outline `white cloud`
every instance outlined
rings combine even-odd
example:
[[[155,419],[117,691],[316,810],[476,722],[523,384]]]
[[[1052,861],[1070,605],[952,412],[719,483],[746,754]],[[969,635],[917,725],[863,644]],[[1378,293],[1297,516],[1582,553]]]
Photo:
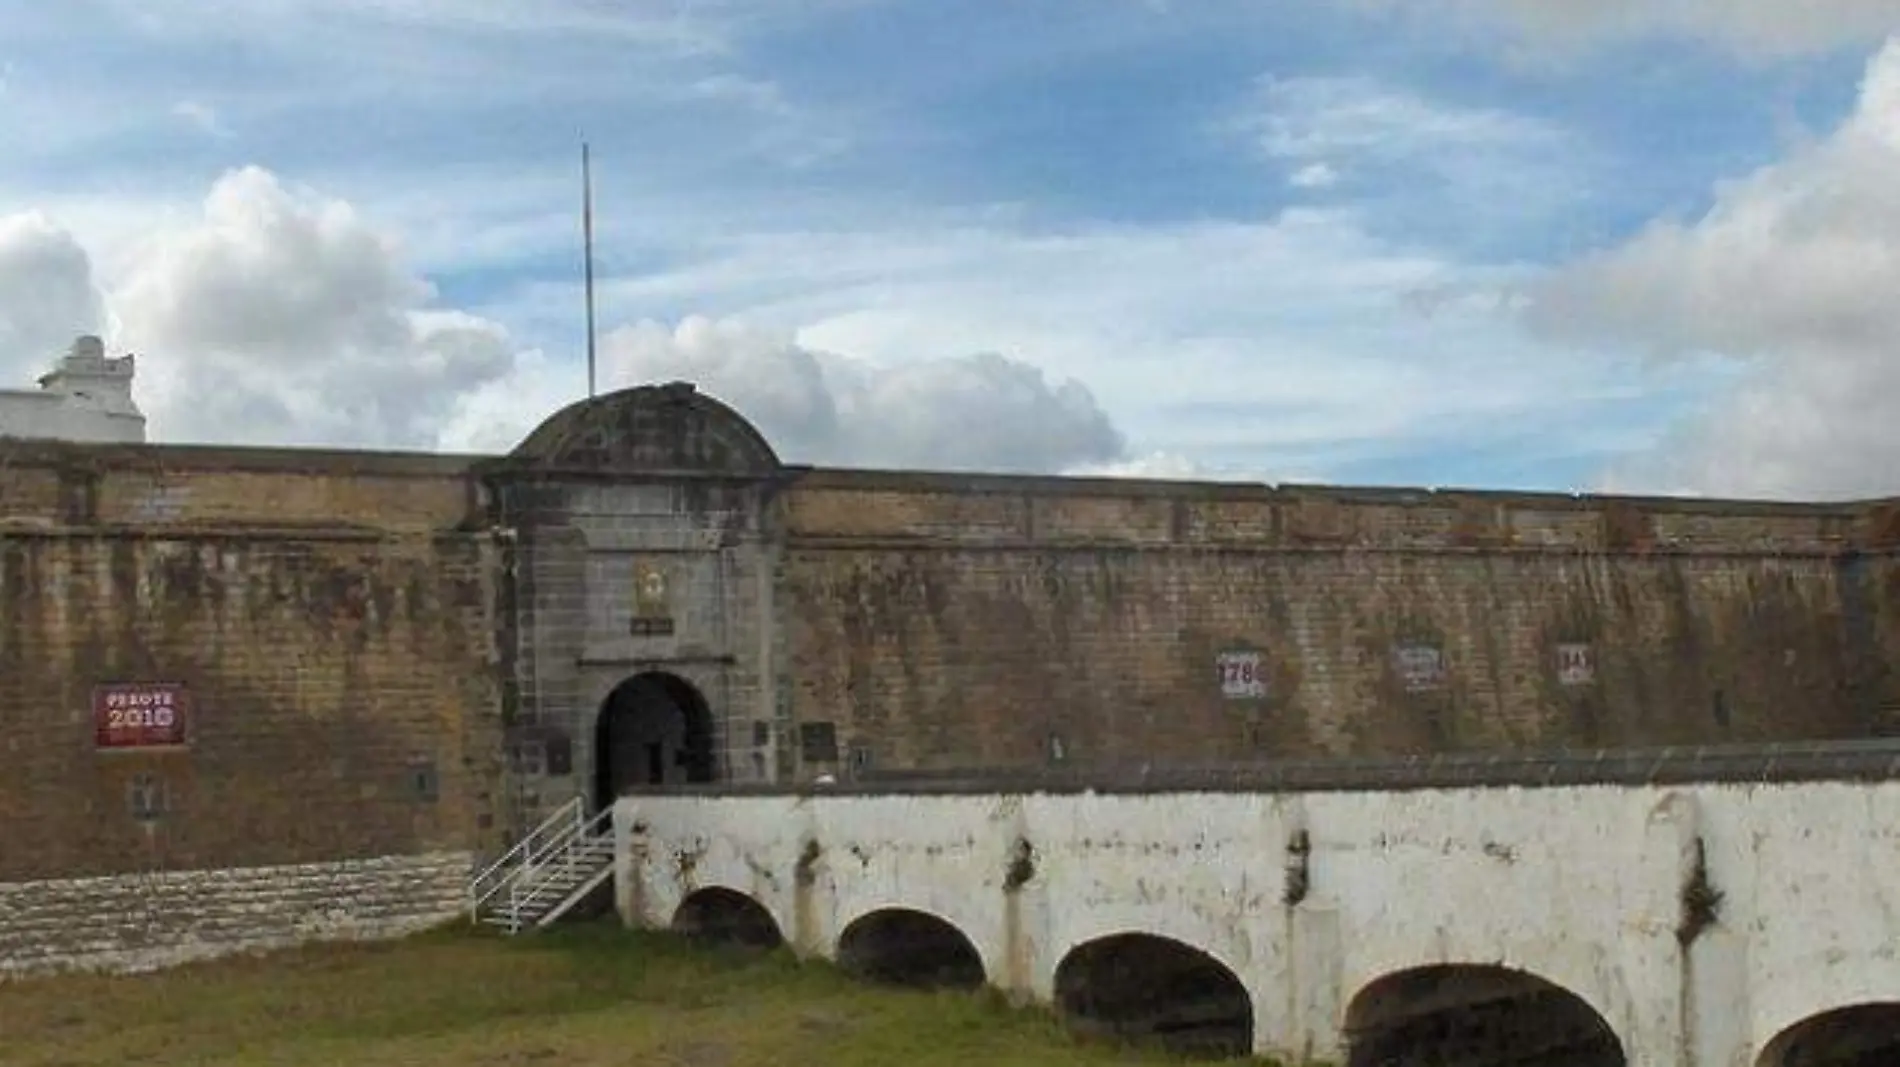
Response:
[[[1068,468],[1065,473],[1076,476],[1139,479],[1178,480],[1204,480],[1212,478],[1231,478],[1235,480],[1251,480],[1228,474],[1215,474],[1186,456],[1163,451],[1156,451],[1112,461],[1076,464]]]
[[[1361,194],[1361,209],[1382,203],[1394,205],[1393,217],[1411,219],[1459,210],[1479,219],[1494,220],[1502,213],[1520,220],[1528,213],[1567,210],[1588,192],[1595,161],[1590,147],[1558,126],[1501,108],[1471,106],[1434,98],[1363,76],[1264,77],[1258,79],[1229,126],[1275,165],[1291,168],[1290,183],[1299,188],[1324,188],[1349,177]]]
[[[731,25],[738,14],[729,3],[691,4],[605,3],[595,0],[485,0],[476,4],[457,0],[173,0],[161,8],[131,0],[98,0],[106,19],[157,38],[185,38],[208,34],[240,38],[252,42],[368,29],[417,31],[444,36],[484,36],[540,39],[583,36],[621,46],[659,47],[682,52],[724,51]]]
[[[195,101],[186,100],[175,104],[172,110],[173,115],[209,137],[226,138],[233,136],[233,132],[223,124],[216,110],[208,105]]]
[[[1496,27],[1522,43],[1545,50],[1601,45],[1634,38],[1664,36],[1703,40],[1742,55],[1760,58],[1780,58],[1878,42],[1900,25],[1900,0],[1423,0],[1351,0],[1361,6],[1397,11],[1442,35],[1458,24]]]
[[[335,157],[335,167],[389,164],[390,147],[359,148],[383,135],[437,164],[456,153],[443,147],[471,128],[558,126],[638,140],[693,141],[691,152],[661,153],[667,169],[717,168],[726,156],[796,167],[843,152],[862,115],[833,115],[749,70],[740,46],[749,38],[871,0],[815,0],[789,5],[760,0],[695,0],[689,3],[601,0],[179,0],[157,5],[129,0],[91,0],[82,4],[38,4],[0,15],[0,37],[27,65],[13,95],[0,97],[0,144],[6,145],[7,183],[34,172],[97,180],[96,158],[122,160],[130,142],[147,145],[160,124],[221,138],[234,130],[279,158],[321,158],[327,132],[341,131],[357,158]],[[137,167],[144,178],[199,164],[204,148],[143,153]],[[533,139],[505,138],[485,146],[516,166],[547,151]],[[29,56],[61,57],[34,66]]]
[[[1241,120],[1258,134],[1262,148],[1274,157],[1289,159],[1327,158],[1343,155],[1379,158],[1392,161],[1432,160],[1453,150],[1488,153],[1519,150],[1523,146],[1560,144],[1562,135],[1546,125],[1508,111],[1492,108],[1464,107],[1428,98],[1360,76],[1317,76],[1282,78],[1267,76],[1257,81],[1257,110]]]
[[[1831,135],[1720,189],[1708,214],[1690,223],[1657,221],[1626,243],[1570,265],[1531,289],[1526,315],[1537,331],[1562,339],[1612,345],[1670,358],[1719,356],[1744,361],[1752,372],[1737,389],[1669,443],[1669,448],[1616,473],[1617,484],[1694,489],[1719,494],[1830,496],[1900,492],[1900,426],[1891,403],[1900,393],[1900,122],[1900,39],[1870,61],[1856,112]]]
[[[1308,189],[1322,189],[1336,184],[1340,178],[1338,171],[1325,161],[1317,161],[1301,166],[1287,177],[1289,184],[1297,188]]]
[[[797,168],[836,156],[848,148],[851,140],[841,124],[791,100],[777,82],[721,72],[685,84],[682,94],[686,100],[710,102],[734,107],[764,121],[751,141],[758,151]]]
[[[509,452],[539,423],[554,412],[586,395],[585,367],[571,364],[563,365],[537,349],[520,353],[506,375],[487,380],[457,395],[442,422],[436,443],[445,451],[496,454]]]
[[[155,233],[129,253],[123,274],[109,287],[115,343],[144,354],[142,391],[154,433],[171,439],[406,447],[429,446],[458,395],[509,374],[515,355],[505,330],[491,321],[432,309],[433,288],[404,267],[394,243],[341,202],[287,187],[266,171],[250,168],[229,173],[214,184],[196,221]]]
[[[883,364],[803,347],[787,336],[735,322],[695,316],[672,327],[645,321],[616,331],[604,338],[603,349],[616,384],[684,379],[731,404],[753,421],[789,461],[880,467],[1046,472],[1122,458],[1124,441],[1086,387],[1072,380],[1053,384],[1033,365],[993,354],[915,359],[900,363]]]
[[[1369,237],[1350,213],[1298,211],[1267,222],[1078,227],[1054,232],[939,218],[905,228],[757,233],[720,243],[700,258],[649,274],[607,278],[601,305],[615,318],[673,320],[681,304],[793,338],[804,351],[846,353],[892,367],[933,355],[1001,352],[1060,378],[1083,380],[1139,456],[1160,451],[1186,457],[1203,470],[1242,469],[1264,477],[1355,477],[1353,463],[1410,464],[1450,443],[1464,453],[1535,435],[1558,452],[1596,447],[1605,433],[1578,416],[1622,404],[1641,389],[1619,365],[1530,359],[1510,308],[1478,298],[1444,300],[1429,318],[1414,308],[1413,294],[1423,290],[1496,289],[1519,273],[1476,269]],[[563,287],[533,289],[487,312],[511,323],[537,307],[578,308],[578,292]]]
[[[67,233],[37,211],[13,216],[0,216],[0,375],[0,388],[27,386],[77,334],[100,330],[103,319],[103,302],[94,282],[92,264],[85,250]]]
[[[91,329],[108,309],[114,346],[142,354],[139,394],[157,439],[505,451],[544,417],[584,392],[578,369],[517,346],[494,319],[436,305],[432,286],[405,266],[397,244],[345,202],[287,185],[268,172],[249,167],[219,178],[196,216],[161,227],[122,252],[102,301],[87,254],[72,237],[38,214],[0,219],[0,340],[21,354],[7,369],[22,385],[80,330]],[[960,355],[887,364],[802,348],[787,335],[692,315],[672,329],[648,320],[610,332],[603,340],[603,387],[680,377],[693,379],[758,422],[791,460],[867,466],[1044,471],[1123,459],[1123,439],[1084,385],[1049,381],[1036,366],[996,354]]]
[[[1429,448],[1487,449],[1533,435],[1555,455],[1600,445],[1603,432],[1578,417],[1641,392],[1614,365],[1528,361],[1510,313],[1462,292],[1495,287],[1515,272],[1484,272],[1373,239],[1348,213],[1297,211],[1267,222],[1084,227],[1044,233],[977,215],[906,218],[911,227],[755,232],[711,243],[659,273],[605,278],[601,321],[639,324],[605,335],[608,378],[694,377],[760,422],[790,459],[859,465],[1167,473],[1264,480],[1353,478],[1354,463],[1405,463]],[[539,285],[483,307],[447,309],[385,232],[351,205],[248,170],[226,175],[196,212],[153,212],[154,231],[130,241],[131,218],[108,213],[106,252],[93,258],[121,343],[143,354],[141,393],[158,438],[501,450],[586,387],[576,352],[577,289]],[[44,327],[41,359],[77,330]],[[567,356],[520,353],[522,335]],[[1415,293],[1448,292],[1420,316]],[[450,251],[452,227],[429,239]]]

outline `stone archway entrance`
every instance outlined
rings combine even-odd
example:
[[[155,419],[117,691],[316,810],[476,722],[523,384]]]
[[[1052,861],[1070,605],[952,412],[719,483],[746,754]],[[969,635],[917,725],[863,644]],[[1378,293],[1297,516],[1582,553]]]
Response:
[[[595,810],[605,809],[627,787],[708,782],[715,779],[714,723],[706,700],[690,682],[665,672],[647,672],[630,677],[614,688],[604,701],[597,717],[595,744]]]

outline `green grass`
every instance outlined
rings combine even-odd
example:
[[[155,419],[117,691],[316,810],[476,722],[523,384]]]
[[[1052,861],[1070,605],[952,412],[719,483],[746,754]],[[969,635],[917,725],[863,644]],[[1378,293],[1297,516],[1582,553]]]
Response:
[[[1076,1043],[1046,1013],[1010,1009],[993,994],[903,992],[858,984],[826,965],[798,963],[784,952],[762,955],[694,948],[678,938],[627,933],[610,924],[588,924],[510,940],[458,928],[387,944],[315,946],[264,956],[224,960],[134,977],[64,976],[0,984],[0,1062],[9,1067],[86,1067],[111,1064],[410,1067],[621,1067],[806,1067],[1079,1067],[1170,1063],[1163,1055]]]

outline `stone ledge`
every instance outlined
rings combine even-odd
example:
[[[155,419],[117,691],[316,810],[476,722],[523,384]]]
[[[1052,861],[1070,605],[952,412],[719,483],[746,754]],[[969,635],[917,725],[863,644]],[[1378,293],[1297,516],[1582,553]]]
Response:
[[[1183,555],[1212,558],[1258,556],[1296,558],[1359,557],[1408,557],[1562,559],[1803,560],[1835,561],[1863,553],[1848,542],[1809,545],[1767,546],[1673,543],[1624,548],[1568,544],[1462,545],[1424,541],[1380,541],[1375,537],[1328,543],[1303,543],[1277,537],[1190,537],[1162,540],[1055,537],[987,537],[960,530],[938,534],[889,534],[875,535],[798,533],[787,538],[784,547],[792,553],[899,553],[1032,554],[1042,552],[1065,552],[1082,554]]]
[[[374,939],[404,936],[460,917],[474,854],[461,851],[260,868],[144,872],[115,876],[0,884],[0,980],[61,971],[142,972],[230,954],[282,948],[314,941]]]
[[[729,783],[628,788],[622,796],[836,796],[1018,794],[1297,793],[1378,791],[1393,792],[1477,788],[1510,789],[1603,785],[1630,786],[1900,781],[1900,738],[1855,741],[1546,752],[1458,752],[1403,758],[1366,757],[1276,761],[1215,766],[1079,766],[1001,771],[981,768],[872,772],[826,785]]]

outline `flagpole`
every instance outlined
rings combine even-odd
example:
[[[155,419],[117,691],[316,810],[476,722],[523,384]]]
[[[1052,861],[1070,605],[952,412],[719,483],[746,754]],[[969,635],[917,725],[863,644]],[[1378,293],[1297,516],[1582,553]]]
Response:
[[[582,141],[582,170],[584,265],[585,314],[588,397],[596,396],[596,370],[597,366],[595,312],[591,159],[588,142]]]

